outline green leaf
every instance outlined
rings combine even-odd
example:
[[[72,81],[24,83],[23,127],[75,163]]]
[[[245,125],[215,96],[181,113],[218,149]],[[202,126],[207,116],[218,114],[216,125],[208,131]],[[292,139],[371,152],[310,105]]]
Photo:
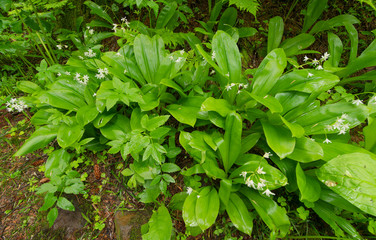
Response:
[[[95,106],[91,106],[87,105],[82,107],[77,111],[76,118],[77,122],[81,125],[84,126],[91,122],[96,118],[99,113],[96,108]]]
[[[183,205],[182,216],[184,220],[186,226],[193,227],[199,226],[196,218],[196,209],[197,197],[197,193],[195,192],[193,192],[189,195],[188,195]]]
[[[232,188],[232,180],[227,179],[223,179],[220,181],[219,196],[219,197],[224,206],[227,207],[229,201]]]
[[[300,196],[300,201],[302,201],[306,200],[312,202],[313,202],[317,201],[320,197],[321,189],[320,184],[316,179],[311,176],[305,174],[299,163],[298,163],[296,167],[296,174],[298,187],[300,191],[301,195]]]
[[[318,142],[324,151],[324,156],[321,160],[328,161],[340,155],[357,152],[359,153],[363,153],[368,154],[373,156],[371,157],[376,157],[373,153],[361,147],[355,146],[357,145],[343,143],[337,142],[333,142],[329,144],[323,143]]]
[[[201,109],[195,107],[185,106],[174,104],[170,104],[166,109],[175,119],[182,123],[187,124],[193,127],[195,125],[197,118],[198,111]]]
[[[366,149],[374,153],[376,153],[376,133],[375,135],[376,129],[376,122],[374,119],[368,126],[364,127],[363,130],[365,146],[364,145],[365,149]]]
[[[376,216],[376,179],[375,175],[376,167],[376,158],[370,155],[362,153],[352,153],[341,155],[329,161],[317,170],[317,177],[332,190],[366,213]]]
[[[50,210],[47,216],[47,219],[49,223],[49,228],[50,226],[51,228],[54,223],[58,215],[58,209],[55,207],[51,209]]]
[[[258,102],[269,108],[272,113],[279,113],[283,111],[283,108],[279,101],[274,97],[270,95],[267,95],[263,97],[261,97],[253,93],[249,93],[250,96]]]
[[[328,60],[328,61],[332,67],[338,67],[338,65],[341,59],[341,55],[343,50],[343,44],[340,38],[335,34],[331,32],[328,32],[328,36],[329,52],[330,56]]]
[[[0,7],[4,12],[8,12],[11,7],[12,1],[10,0],[0,0]]]
[[[243,187],[240,191],[247,197],[259,215],[265,223],[273,232],[278,232],[275,237],[281,238],[285,237],[289,231],[290,225],[289,217],[287,215],[285,208],[278,206],[278,204],[270,198],[261,196],[258,192],[249,188],[245,188]]]
[[[54,194],[55,193],[50,193],[47,193],[44,199],[44,203],[43,206],[37,211],[45,211],[52,207],[55,203],[57,199],[57,198]]]
[[[198,196],[195,208],[195,212],[198,225],[201,229],[203,231],[207,229],[213,224],[214,224],[216,219],[219,212],[219,204],[220,204],[218,195],[216,190],[213,188],[210,190],[211,187],[204,187],[200,192]]]
[[[65,149],[60,149],[52,152],[48,158],[45,165],[45,173],[46,177],[50,177],[63,174],[68,166],[73,156],[73,155],[68,153]]]
[[[48,125],[49,126],[44,126],[37,129],[30,137],[21,147],[14,155],[15,156],[21,156],[34,151],[40,148],[44,147],[54,139],[56,139],[58,126]]]
[[[297,138],[296,140],[296,144],[293,153],[288,156],[290,158],[299,162],[306,163],[318,160],[323,158],[324,154],[324,152],[321,146],[317,143],[311,139],[306,137],[301,137],[303,138]]]
[[[307,11],[305,15],[304,22],[302,30],[302,32],[307,32],[310,27],[316,22],[326,7],[328,0],[310,0],[307,7]]]
[[[350,40],[351,42],[350,55],[349,59],[349,63],[356,59],[358,51],[358,33],[356,29],[352,24],[348,23],[344,23],[344,25],[349,35]]]
[[[268,35],[267,48],[267,53],[269,53],[273,50],[277,48],[280,44],[283,35],[284,29],[284,24],[283,19],[279,16],[278,16],[271,18],[269,21]]]
[[[253,223],[253,218],[250,214],[246,206],[241,198],[235,193],[231,193],[229,201],[226,210],[231,220],[231,221],[237,229],[251,236],[252,235]]]
[[[84,132],[84,129],[78,124],[68,125],[64,123],[62,124],[61,124],[57,134],[57,140],[59,144],[62,148],[66,148],[73,145],[76,142],[81,138]]]
[[[280,47],[284,50],[286,57],[290,57],[299,54],[299,52],[306,48],[307,48],[313,44],[315,40],[315,39],[312,35],[304,33],[292,38],[290,38],[284,41],[280,46]]]
[[[338,15],[340,16],[336,16],[331,19],[324,21],[320,21],[315,24],[309,33],[312,34],[316,34],[316,33],[332,29],[332,28],[340,26],[344,26],[345,23],[354,24],[360,23],[360,22],[357,18],[352,15]]]
[[[224,168],[227,173],[231,167],[234,163],[239,155],[241,150],[241,146],[242,124],[242,120],[240,115],[234,112],[229,113],[226,119],[224,140],[220,144],[218,147],[221,155]]]
[[[186,192],[181,192],[174,194],[171,199],[169,204],[168,205],[169,209],[173,210],[177,210],[182,211],[184,202],[188,195]]]
[[[57,206],[61,208],[62,209],[70,211],[75,211],[75,207],[73,205],[69,200],[64,197],[59,197],[57,202]]]
[[[170,173],[179,171],[182,169],[179,166],[173,163],[166,163],[162,164],[162,171],[165,172],[166,172]]]
[[[155,116],[150,118],[149,117],[148,115],[144,115],[141,119],[141,126],[145,129],[149,131],[152,131],[156,129],[166,123],[170,116],[168,115]]]
[[[281,116],[280,117],[284,124],[288,127],[291,132],[293,137],[295,137],[299,138],[303,137],[304,133],[305,132],[303,127],[298,124],[294,123],[291,123],[286,120],[286,119]]]
[[[172,3],[167,3],[165,6],[161,11],[157,19],[155,28],[158,29],[164,28],[167,25],[174,15],[176,11],[177,7],[177,3],[175,2],[170,2]]]
[[[251,134],[250,134],[241,140],[241,154],[245,153],[252,149],[256,144],[260,138],[261,136],[261,134],[259,133],[253,133]]]
[[[209,97],[202,103],[201,107],[201,111],[214,111],[221,115],[222,117],[226,117],[229,113],[233,112],[233,108],[231,104],[227,101],[223,99],[217,99],[210,97]]]
[[[100,6],[95,3],[91,1],[86,1],[83,3],[91,9],[91,13],[93,13],[104,19],[111,24],[113,24],[113,22],[111,18]]]
[[[252,93],[261,97],[265,97],[273,87],[278,80],[278,79],[282,74],[287,64],[286,56],[282,48],[278,48],[271,51],[264,59],[261,63],[256,72],[254,76]]]
[[[295,147],[295,138],[292,137],[290,131],[285,128],[282,126],[277,126],[273,125],[266,121],[261,121],[267,142],[269,146],[280,158],[284,158],[293,152],[293,151]]]
[[[30,93],[31,94],[36,92],[42,89],[39,86],[33,82],[29,81],[18,81],[17,84],[17,88],[22,91],[26,93]]]
[[[172,221],[169,213],[167,208],[163,205],[158,208],[158,210],[154,212],[148,223],[149,227],[149,230],[147,234],[142,235],[142,239],[147,240],[161,239],[166,239],[166,240],[171,238],[172,228]]]

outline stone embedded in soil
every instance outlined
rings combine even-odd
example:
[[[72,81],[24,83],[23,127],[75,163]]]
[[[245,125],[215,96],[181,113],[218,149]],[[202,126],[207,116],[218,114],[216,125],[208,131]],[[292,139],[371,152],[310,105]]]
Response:
[[[115,227],[117,238],[119,240],[135,240],[142,239],[141,236],[141,226],[149,221],[150,218],[152,214],[152,212],[147,210],[139,210],[137,211],[117,211],[115,214]]]
[[[74,237],[74,233],[78,231],[84,227],[86,221],[82,216],[81,212],[76,207],[76,211],[69,211],[61,209],[58,209],[58,216],[52,228],[52,229],[56,231],[59,230],[64,230],[65,232],[66,239],[75,239]]]

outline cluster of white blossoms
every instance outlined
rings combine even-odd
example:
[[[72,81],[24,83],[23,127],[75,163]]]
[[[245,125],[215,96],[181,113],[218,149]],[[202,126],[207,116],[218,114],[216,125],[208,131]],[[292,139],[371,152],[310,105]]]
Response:
[[[213,51],[211,57],[213,61],[214,61],[214,60],[216,57],[216,53],[217,52]]]
[[[85,54],[84,55],[87,57],[95,57],[96,55],[96,54],[92,49],[88,49],[88,51],[83,53]]]
[[[130,22],[128,21],[126,17],[122,17],[124,18],[121,18],[121,22],[122,22],[120,26],[122,27],[120,28],[124,33],[125,31],[124,25],[128,27],[130,26]],[[116,33],[118,29],[119,24],[114,23],[113,26],[112,30]]]
[[[187,187],[187,194],[190,195],[193,191],[194,190],[190,187]],[[197,198],[200,198],[200,195],[197,195]]]
[[[89,76],[87,75],[85,75],[81,77],[80,73],[76,73],[74,79],[80,83],[84,85],[88,85],[87,84],[89,80]]]
[[[93,35],[94,33],[94,29],[90,29],[92,28],[89,26],[87,26],[88,31],[90,35]]]
[[[65,47],[63,48],[68,48],[68,45],[63,45],[59,44],[55,46],[60,50],[64,49],[62,48]]]
[[[16,111],[21,112],[27,108],[29,108],[28,107],[24,101],[14,98],[13,98],[8,102],[6,103],[7,111],[11,112]]]
[[[269,197],[271,196],[269,195],[275,195],[275,193],[271,192],[267,186],[267,182],[269,182],[265,179],[261,177],[266,174],[262,167],[259,166],[256,171],[249,172],[245,171],[244,171],[239,175],[242,176],[244,178],[245,184],[249,187],[251,187],[256,190],[263,191],[262,194],[264,194]],[[267,188],[264,190],[265,186]]]
[[[311,60],[311,64],[316,67],[316,70],[323,70],[322,64],[330,57],[330,54],[326,52],[325,52],[318,61],[316,58],[312,59],[311,59],[306,56],[305,55],[303,61],[305,62],[309,62],[307,61]],[[309,77],[313,76],[312,74],[311,76],[307,76]]]
[[[233,87],[237,87],[238,91],[239,94],[243,88],[244,89],[245,89],[249,87],[249,84],[236,83],[232,83],[230,84],[226,84],[228,85],[224,88],[228,91],[232,90]]]
[[[169,58],[170,60],[175,62],[178,63],[183,61],[184,59],[184,57],[178,57],[176,60],[173,55],[170,55]],[[183,56],[185,52],[184,48],[183,50],[181,50],[179,51],[180,55],[181,55]]]
[[[348,115],[344,113],[339,117],[337,119],[334,123],[330,125],[326,125],[325,128],[328,132],[334,131],[338,132],[338,135],[344,134],[350,129],[350,125],[347,120],[348,116]],[[332,141],[327,138],[322,142],[328,144]]]
[[[98,74],[95,75],[96,78],[101,79],[105,78],[105,75],[109,74],[108,73],[108,69],[106,68],[102,68],[104,69],[99,68],[98,70]]]

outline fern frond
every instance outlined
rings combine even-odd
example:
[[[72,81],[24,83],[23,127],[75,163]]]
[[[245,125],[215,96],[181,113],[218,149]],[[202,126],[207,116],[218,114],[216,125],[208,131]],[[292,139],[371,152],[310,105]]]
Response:
[[[184,42],[184,40],[179,33],[175,33],[171,30],[167,29],[155,29],[153,30],[157,35],[161,36],[165,44],[170,47],[174,48],[178,45],[182,45]]]
[[[135,38],[139,33],[139,31],[132,29],[129,28],[125,29],[126,28],[119,30],[115,33],[115,36],[121,37],[120,38],[118,41],[119,46],[121,47],[126,43],[133,45],[134,40]]]
[[[48,10],[49,9],[58,9],[64,7],[68,2],[68,0],[63,0],[61,1],[49,3],[44,5],[44,8]]]
[[[259,4],[258,0],[230,0],[229,3],[229,5],[236,5],[237,8],[241,10],[244,10],[252,14],[256,17],[257,10],[259,9]]]

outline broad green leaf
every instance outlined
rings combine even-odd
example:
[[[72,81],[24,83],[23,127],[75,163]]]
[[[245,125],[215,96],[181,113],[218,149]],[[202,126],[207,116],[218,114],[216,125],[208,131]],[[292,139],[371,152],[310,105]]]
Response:
[[[37,129],[30,137],[21,147],[14,155],[15,156],[21,156],[34,151],[40,148],[44,147],[54,139],[56,138],[58,129],[58,126],[48,125],[49,126],[44,126]]]
[[[164,163],[162,166],[162,171],[164,172],[173,173],[171,172],[176,172],[181,170],[179,166],[173,163]]]
[[[124,115],[117,114],[110,122],[104,126],[100,128],[101,134],[108,139],[113,140],[119,139],[127,134],[131,132],[130,121],[127,117],[123,116]]]
[[[46,103],[54,107],[69,110],[76,110],[80,108],[86,104],[83,98],[83,96],[81,96],[74,92],[69,90],[51,90],[43,93],[39,96],[39,99],[41,103]]]
[[[304,22],[302,30],[302,32],[307,32],[308,30],[318,19],[319,18],[326,7],[328,0],[310,0],[307,7],[307,11],[305,15]]]
[[[320,197],[321,189],[319,181],[313,177],[305,174],[299,163],[298,163],[296,167],[296,174],[298,187],[300,191],[300,201],[302,201],[306,200],[312,202],[313,202],[317,201]]]
[[[219,212],[219,207],[220,203],[219,198],[217,192],[214,188],[208,187],[202,189],[197,197],[197,200],[195,208],[196,217],[198,225],[203,231],[207,229],[213,224],[214,224]]]
[[[290,38],[284,41],[280,46],[284,51],[286,57],[289,57],[300,54],[300,51],[310,46],[314,43],[315,39],[312,35],[304,33],[301,34],[293,38]]]
[[[290,226],[290,222],[286,212],[285,208],[278,206],[278,204],[270,198],[261,196],[258,192],[249,188],[243,188],[239,191],[247,197],[262,219],[265,223],[272,231],[277,232],[276,237],[283,238],[289,231]]]
[[[176,2],[173,2],[165,4],[165,6],[161,11],[157,19],[155,28],[158,29],[165,28],[166,26],[172,18],[176,11],[177,7],[177,3]]]
[[[26,93],[30,93],[31,94],[36,92],[42,89],[39,86],[33,82],[29,81],[18,81],[17,84],[17,88],[22,91]]]
[[[195,191],[188,195],[183,205],[182,216],[186,226],[192,227],[196,227],[199,225],[198,224],[196,216],[196,211],[197,195],[199,195]]]
[[[220,181],[219,196],[219,197],[224,206],[227,207],[229,201],[232,188],[232,180],[227,179],[223,179]]]
[[[358,32],[354,26],[352,24],[348,23],[344,23],[344,25],[349,35],[349,36],[351,43],[350,52],[349,63],[356,59],[358,51]]]
[[[269,21],[268,35],[267,48],[267,53],[269,53],[273,50],[277,48],[280,44],[283,35],[284,29],[284,24],[283,19],[279,16],[278,16],[271,18]]]
[[[305,128],[305,133],[309,135],[314,134],[321,134],[336,133],[340,131],[337,129],[328,130],[328,125],[332,125],[345,113],[346,115],[344,124],[347,124],[350,129],[363,123],[368,116],[369,111],[366,106],[360,105],[358,106],[354,104],[345,102],[337,102],[339,103],[328,104],[303,113],[292,121],[300,125]]]
[[[176,119],[180,122],[183,123],[187,124],[193,127],[195,125],[198,115],[199,117],[198,113],[205,98],[201,97],[189,97],[179,100],[178,104],[172,104],[168,106],[167,106],[166,110]]]
[[[274,97],[270,95],[267,95],[263,97],[261,97],[255,94],[251,93],[249,93],[251,97],[268,108],[269,108],[272,113],[279,113],[283,111],[283,108],[279,101]]]
[[[48,193],[54,194],[58,189],[58,187],[54,185],[49,182],[43,184],[39,187],[37,189],[36,193],[39,194],[47,192]]]
[[[277,126],[273,125],[266,121],[261,121],[267,142],[270,148],[282,159],[292,153],[295,147],[295,138],[293,137],[292,136],[290,131],[282,126]]]
[[[280,103],[283,107],[283,110],[282,115],[284,115],[291,110],[304,103],[308,99],[309,95],[308,93],[296,92],[284,92],[282,93],[277,93],[275,96],[275,97]]]
[[[82,136],[84,132],[84,129],[78,124],[68,125],[64,123],[62,123],[59,128],[57,135],[57,139],[58,143],[62,148],[66,148],[73,145],[75,142],[79,141]]]
[[[222,14],[220,19],[218,23],[218,30],[227,31],[232,28],[235,24],[237,19],[237,11],[236,9],[232,7],[229,7],[225,9],[225,10]]]
[[[148,115],[144,115],[141,119],[141,126],[145,129],[149,131],[152,131],[156,129],[166,123],[170,116],[169,115],[153,116],[149,118],[149,116]]]
[[[329,50],[330,56],[328,60],[328,61],[332,67],[338,67],[339,62],[340,62],[343,49],[343,44],[340,38],[335,34],[331,32],[328,32],[328,36]]]
[[[95,106],[91,106],[87,105],[82,107],[77,111],[76,118],[77,122],[81,125],[84,126],[93,121],[97,116],[99,112],[97,110]]]
[[[352,15],[338,15],[340,16],[336,16],[331,19],[324,21],[320,21],[315,24],[309,33],[312,34],[316,34],[316,33],[332,29],[332,28],[340,26],[342,26],[346,23],[353,24],[361,23],[360,22],[357,18]]]
[[[322,186],[321,191],[320,199],[325,202],[329,203],[334,206],[348,211],[351,212],[361,212],[361,210],[352,204],[348,201],[341,197],[341,196],[330,189]]]
[[[272,93],[275,93],[287,91],[296,91],[303,92],[311,94],[312,93],[320,93],[328,90],[332,88],[340,81],[338,77],[330,73],[324,71],[314,70],[296,70],[292,72],[287,74],[286,74],[279,79],[272,90]],[[312,73],[312,76],[308,75]]]
[[[45,165],[45,173],[46,177],[50,177],[63,174],[69,165],[73,155],[68,153],[65,149],[60,149],[52,152],[48,158]]]
[[[90,8],[92,13],[93,13],[104,19],[111,24],[113,24],[113,22],[111,18],[102,8],[102,7],[91,1],[85,1],[84,4]]]
[[[372,121],[372,123],[367,126],[363,128],[364,140],[365,144],[364,148],[374,153],[376,153],[376,133],[375,135],[376,129],[376,121]]]
[[[47,193],[44,199],[44,203],[43,206],[37,211],[45,211],[52,207],[55,203],[57,201],[57,197],[53,194],[55,193]]]
[[[169,209],[173,210],[177,210],[182,211],[184,202],[188,195],[186,192],[180,192],[175,194],[174,194],[171,199],[168,205]]]
[[[304,128],[298,124],[294,123],[291,123],[286,120],[286,119],[281,116],[280,117],[284,124],[288,127],[291,132],[293,137],[295,137],[299,138],[303,137],[304,133]]]
[[[223,117],[225,117],[234,110],[231,104],[227,101],[223,99],[217,99],[210,97],[209,97],[202,103],[201,107],[201,111],[214,111],[221,115]]]
[[[239,155],[241,150],[241,146],[242,124],[242,120],[240,115],[233,112],[228,114],[225,124],[225,133],[223,142],[220,143],[219,148],[220,153],[222,158],[222,162],[225,170],[227,173],[231,167],[234,163]]]
[[[58,210],[55,206],[54,208],[51,208],[47,216],[47,219],[49,223],[49,227],[53,227],[52,226],[54,223],[58,215]]]
[[[252,235],[253,223],[253,217],[249,212],[246,206],[241,198],[235,193],[231,193],[229,201],[226,210],[231,220],[231,221],[237,229],[251,236]]]
[[[356,152],[361,153],[372,155],[374,157],[376,157],[373,153],[361,147],[351,144],[336,142],[328,143],[330,144],[324,143],[318,142],[318,143],[322,148],[324,151],[324,156],[321,160],[328,161],[340,155],[352,153]]]
[[[158,69],[160,65],[160,58],[164,56],[164,44],[163,40],[160,36],[156,35],[152,38],[142,34],[140,34],[135,38],[134,43],[134,50],[135,58],[142,74],[147,83],[159,83],[160,79],[155,79]]]
[[[116,115],[117,115],[116,112],[104,112],[100,114],[94,119],[93,124],[96,128],[100,128],[104,127],[107,123],[111,121],[112,118]]]
[[[322,159],[324,155],[324,152],[321,146],[313,140],[306,137],[301,137],[303,138],[297,138],[296,140],[296,144],[293,153],[288,156],[290,158],[299,162],[306,163]]]
[[[363,211],[372,215],[376,216],[376,179],[375,175],[376,167],[376,159],[374,156],[362,153],[352,153],[341,155],[329,161],[317,170],[317,177],[332,190],[344,198]]]
[[[164,206],[163,205],[158,208],[158,210],[154,212],[148,223],[149,227],[149,230],[147,234],[142,235],[142,239],[147,240],[162,239],[160,240],[165,239],[167,240],[171,238],[172,228],[172,222],[168,209]]]
[[[265,97],[273,87],[278,80],[278,79],[282,74],[287,64],[286,56],[282,48],[278,48],[271,51],[264,59],[261,63],[256,72],[254,76],[253,87],[252,93],[261,97]]]
[[[215,59],[219,67],[224,74],[229,74],[229,83],[241,83],[241,58],[239,50],[235,42],[231,36],[226,33],[222,31],[218,31],[214,36],[212,42],[212,47],[215,54]]]
[[[57,201],[57,206],[61,208],[62,209],[70,211],[75,211],[75,207],[73,205],[69,200],[64,197],[59,197]]]
[[[202,165],[203,168],[207,176],[214,179],[226,179],[227,177],[226,173],[220,168],[219,167],[215,159],[207,158],[203,164]]]

